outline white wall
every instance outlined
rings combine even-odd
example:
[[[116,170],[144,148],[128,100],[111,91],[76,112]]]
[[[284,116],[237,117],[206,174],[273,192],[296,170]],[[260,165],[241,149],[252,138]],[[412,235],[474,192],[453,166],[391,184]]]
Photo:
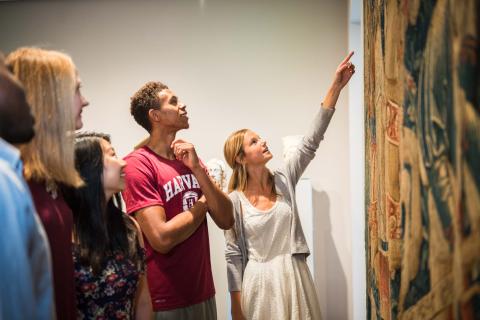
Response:
[[[169,85],[187,105],[192,127],[179,135],[196,144],[202,159],[222,158],[223,143],[228,134],[238,128],[247,127],[257,131],[269,141],[270,148],[276,156],[271,163],[271,167],[279,166],[281,159],[281,136],[303,133],[325,93],[336,67],[348,50],[348,5],[346,0],[292,1],[265,0],[259,1],[201,0],[197,1],[52,1],[0,2],[0,49],[7,53],[19,46],[36,45],[63,50],[71,54],[83,79],[85,95],[92,103],[84,112],[85,129],[110,133],[118,153],[123,156],[146,134],[129,115],[129,96],[147,80],[160,80]],[[324,319],[352,319],[352,222],[350,190],[349,108],[347,91],[337,103],[337,111],[316,158],[304,175],[312,179],[314,189],[314,206],[317,230],[315,240],[322,249],[316,257],[318,267],[315,277]],[[223,234],[212,225],[210,229],[212,259],[220,320],[226,318],[226,275],[223,254]]]

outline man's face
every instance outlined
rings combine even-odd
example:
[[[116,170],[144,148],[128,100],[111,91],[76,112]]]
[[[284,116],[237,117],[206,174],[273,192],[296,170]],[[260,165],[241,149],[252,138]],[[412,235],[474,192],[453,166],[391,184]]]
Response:
[[[0,57],[0,137],[12,144],[16,144],[27,143],[33,138],[35,133],[34,128],[34,118],[31,112],[30,106],[27,104],[25,93],[22,86],[6,68],[2,57]]]
[[[180,102],[177,96],[169,89],[163,89],[159,94],[161,105],[160,109],[155,111],[159,113],[162,126],[167,127],[173,128],[174,130],[178,130],[185,129],[189,128],[189,120],[186,109],[186,105]]]

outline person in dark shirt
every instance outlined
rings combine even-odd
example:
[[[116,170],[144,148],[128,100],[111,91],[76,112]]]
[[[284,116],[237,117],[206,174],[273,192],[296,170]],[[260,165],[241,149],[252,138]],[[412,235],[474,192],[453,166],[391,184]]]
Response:
[[[0,52],[0,217],[1,221],[0,230],[0,282],[0,319],[54,319],[54,307],[51,264],[47,237],[44,229],[35,211],[31,196],[23,176],[23,164],[20,158],[20,153],[13,145],[28,142],[34,137],[34,120],[21,85],[5,67],[3,56]]]
[[[72,251],[71,241],[73,220],[71,211],[59,190],[59,185],[78,187],[84,183],[75,169],[72,132],[82,126],[81,111],[88,103],[80,93],[80,81],[76,67],[69,56],[60,52],[35,48],[20,48],[9,54],[6,59],[7,66],[24,86],[27,99],[32,109],[35,120],[35,137],[27,144],[20,146],[21,154],[24,161],[24,174],[30,188],[36,209],[48,236],[51,251],[56,312],[58,319],[76,319],[75,298]]]

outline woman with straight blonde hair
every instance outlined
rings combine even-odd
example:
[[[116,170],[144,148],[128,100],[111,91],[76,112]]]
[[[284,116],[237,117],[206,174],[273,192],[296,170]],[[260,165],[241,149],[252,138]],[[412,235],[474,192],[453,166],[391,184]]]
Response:
[[[52,260],[57,319],[76,319],[75,293],[71,239],[73,222],[72,213],[59,190],[61,185],[79,187],[84,183],[75,169],[74,154],[74,130],[82,128],[81,111],[88,103],[80,93],[80,82],[75,65],[69,56],[61,52],[36,48],[20,48],[8,55],[5,63],[23,85],[35,119],[35,136],[31,142],[20,146],[21,154],[24,164],[24,174],[30,188],[37,212],[45,228],[49,241]]]
[[[295,201],[295,186],[309,163],[313,159],[334,112],[334,108],[341,91],[349,81],[354,72],[354,65],[349,61],[354,52],[351,52],[337,68],[334,80],[317,114],[294,154],[289,157],[283,167],[272,172],[265,166],[272,157],[265,140],[261,139],[255,132],[247,129],[238,130],[230,135],[224,145],[225,159],[233,171],[229,186],[230,197],[233,203],[235,222],[233,228],[225,232],[226,242],[226,255],[229,289],[231,296],[231,312],[234,320],[245,319],[294,319],[298,320],[321,319],[321,314],[313,280],[306,263],[309,251],[300,222]]]

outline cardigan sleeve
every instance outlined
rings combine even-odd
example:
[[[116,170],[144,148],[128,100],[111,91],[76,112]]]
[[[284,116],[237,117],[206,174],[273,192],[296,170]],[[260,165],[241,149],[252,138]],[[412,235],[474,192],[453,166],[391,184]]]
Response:
[[[246,257],[243,256],[241,248],[241,239],[242,235],[240,230],[241,228],[241,206],[238,198],[231,194],[229,196],[233,202],[235,222],[232,228],[224,231],[225,239],[226,243],[225,256],[227,267],[228,288],[230,292],[235,291],[241,291],[244,267]]]
[[[322,106],[316,115],[308,130],[301,141],[301,142],[296,151],[286,162],[283,169],[289,180],[291,181],[292,185],[296,185],[298,181],[308,165],[314,157],[316,152],[333,115],[335,110],[330,108],[326,108]]]

